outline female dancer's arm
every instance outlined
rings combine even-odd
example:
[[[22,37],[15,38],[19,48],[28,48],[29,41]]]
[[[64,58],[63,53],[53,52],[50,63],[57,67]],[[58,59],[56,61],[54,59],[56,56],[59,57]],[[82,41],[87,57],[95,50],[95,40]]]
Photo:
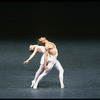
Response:
[[[38,48],[35,48],[34,52],[31,54],[29,58],[25,61],[24,62],[23,64],[27,64],[35,55],[38,51]]]

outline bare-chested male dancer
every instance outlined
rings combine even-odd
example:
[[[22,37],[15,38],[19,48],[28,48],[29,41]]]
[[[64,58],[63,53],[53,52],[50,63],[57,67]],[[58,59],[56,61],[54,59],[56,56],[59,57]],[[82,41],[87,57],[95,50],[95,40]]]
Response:
[[[34,86],[32,87],[35,89],[37,89],[37,87],[42,78],[48,74],[53,67],[55,64],[55,66],[59,71],[59,77],[62,90],[64,87],[65,87],[63,81],[63,76],[64,70],[61,65],[59,61],[57,60],[58,52],[57,48],[56,48],[55,44],[49,41],[44,37],[42,37],[38,39],[38,43],[41,43],[45,45],[45,49],[44,60],[44,66],[45,70],[44,71],[38,78]]]

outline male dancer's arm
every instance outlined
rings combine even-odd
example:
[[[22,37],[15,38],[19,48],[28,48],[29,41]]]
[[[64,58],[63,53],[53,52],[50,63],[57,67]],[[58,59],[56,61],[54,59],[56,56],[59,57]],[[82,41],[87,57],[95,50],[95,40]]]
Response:
[[[48,44],[46,42],[45,48],[44,61],[44,67],[47,73],[48,70],[48,67],[46,65],[47,61],[48,49]]]
[[[39,49],[35,48],[34,52],[31,54],[29,58],[25,61],[24,62],[23,64],[26,64],[34,57],[38,50]]]

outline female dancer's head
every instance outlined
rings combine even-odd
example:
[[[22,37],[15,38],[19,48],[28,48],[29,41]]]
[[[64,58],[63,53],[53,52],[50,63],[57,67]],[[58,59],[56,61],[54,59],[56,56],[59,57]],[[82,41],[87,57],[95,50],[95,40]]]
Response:
[[[30,45],[29,47],[29,51],[32,52],[34,51],[35,47],[35,45]]]

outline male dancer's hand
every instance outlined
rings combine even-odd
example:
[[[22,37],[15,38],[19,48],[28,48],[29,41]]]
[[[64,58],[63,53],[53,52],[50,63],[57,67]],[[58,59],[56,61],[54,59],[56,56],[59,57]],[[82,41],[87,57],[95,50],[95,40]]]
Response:
[[[46,65],[45,67],[46,73],[48,71],[48,67]]]

